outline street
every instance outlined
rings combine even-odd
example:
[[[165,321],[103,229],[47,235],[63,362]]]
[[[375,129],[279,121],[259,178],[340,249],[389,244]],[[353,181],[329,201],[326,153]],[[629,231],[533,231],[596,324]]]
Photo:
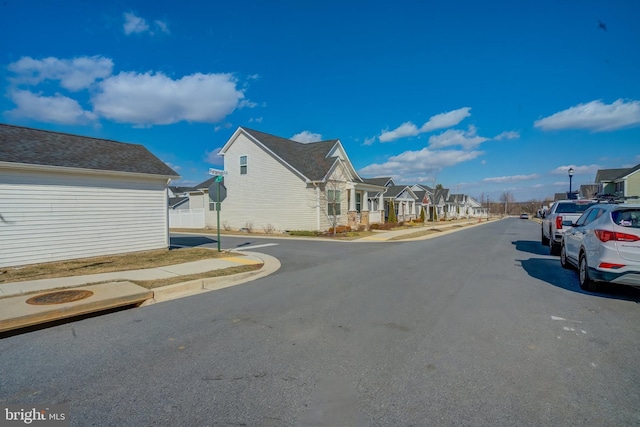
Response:
[[[223,248],[250,248],[279,258],[283,267],[270,276],[230,288],[158,304],[85,319],[0,340],[0,402],[6,404],[71,403],[71,425],[191,426],[220,425],[274,426],[349,425],[393,426],[640,425],[640,290],[617,287],[603,294],[581,292],[575,271],[561,269],[559,260],[540,245],[540,225],[531,221],[509,218],[427,240],[389,243],[332,242],[222,236]],[[215,248],[215,237],[173,235],[172,244],[188,246],[205,244]]]

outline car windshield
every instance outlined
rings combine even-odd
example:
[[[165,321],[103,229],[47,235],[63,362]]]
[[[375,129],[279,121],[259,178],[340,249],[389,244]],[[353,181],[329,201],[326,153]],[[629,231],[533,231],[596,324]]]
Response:
[[[613,220],[615,224],[625,227],[640,228],[640,208],[629,209],[619,210],[613,211],[611,215]]]
[[[595,203],[559,203],[555,213],[581,213],[585,211]]]

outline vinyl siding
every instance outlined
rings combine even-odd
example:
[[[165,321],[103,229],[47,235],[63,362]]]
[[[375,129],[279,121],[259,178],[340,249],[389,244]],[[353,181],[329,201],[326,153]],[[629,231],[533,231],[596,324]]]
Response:
[[[281,232],[287,230],[317,230],[316,189],[311,185],[307,185],[306,181],[241,133],[228,148],[224,156],[224,167],[227,174],[224,181],[227,189],[227,197],[222,204],[221,215],[221,226],[226,225],[234,229],[245,228],[249,222],[256,231],[262,231],[264,227],[271,226]],[[240,157],[247,155],[247,174],[240,174]],[[320,213],[321,229],[326,229],[326,215]],[[342,200],[342,212],[346,212],[345,194]],[[326,206],[320,208],[326,212]]]
[[[1,169],[0,174],[0,213],[4,219],[0,224],[0,266],[12,266],[164,248],[168,246],[166,179],[124,178],[119,177],[47,172],[32,172]]]
[[[625,189],[626,196],[640,196],[640,171],[636,171],[628,176]]]

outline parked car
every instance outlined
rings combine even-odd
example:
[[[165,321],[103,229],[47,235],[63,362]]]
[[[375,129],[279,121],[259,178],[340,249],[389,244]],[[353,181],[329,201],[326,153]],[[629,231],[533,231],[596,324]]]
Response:
[[[586,210],[573,226],[564,233],[562,238],[560,260],[563,267],[567,268],[574,267],[578,268],[580,287],[586,290],[593,291],[597,290],[600,284],[608,282],[640,287],[640,204],[597,204]]]
[[[529,219],[529,215],[527,213],[523,213],[520,215],[520,219]]]
[[[541,241],[542,245],[549,246],[550,254],[556,256],[559,252],[563,234],[567,227],[569,227],[591,206],[598,201],[590,199],[583,199],[581,200],[560,200],[553,203],[549,210],[544,212],[541,227]]]

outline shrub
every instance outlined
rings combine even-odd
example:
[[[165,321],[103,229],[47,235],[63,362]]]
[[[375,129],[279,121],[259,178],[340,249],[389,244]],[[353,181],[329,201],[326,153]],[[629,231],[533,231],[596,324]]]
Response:
[[[266,234],[270,234],[274,233],[275,229],[275,227],[271,224],[267,224],[262,227],[265,233]]]
[[[252,233],[253,231],[253,224],[250,222],[246,222],[244,227],[245,229],[248,233]]]
[[[426,218],[426,215],[424,207],[422,207],[420,213],[420,222],[424,223]]]
[[[397,219],[395,211],[395,207],[393,201],[389,201],[389,209],[388,222],[391,223],[396,223],[397,221]]]
[[[352,230],[350,226],[338,226],[335,228],[335,232],[336,234],[341,233],[345,233]],[[334,234],[334,228],[332,227],[328,229],[328,234]]]

